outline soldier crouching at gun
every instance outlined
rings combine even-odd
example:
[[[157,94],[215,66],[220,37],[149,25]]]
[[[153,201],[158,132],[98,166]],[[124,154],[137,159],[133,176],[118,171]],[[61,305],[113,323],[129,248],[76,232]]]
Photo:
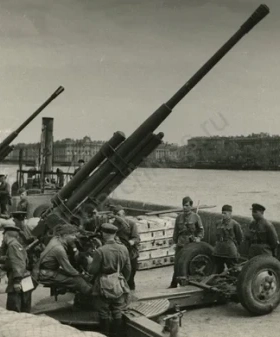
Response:
[[[177,280],[176,261],[182,248],[188,244],[192,242],[199,242],[203,239],[204,235],[204,230],[200,216],[192,211],[193,202],[191,198],[187,196],[187,197],[183,198],[182,202],[183,208],[183,213],[178,215],[176,219],[173,235],[173,243],[175,247],[175,252],[174,271],[172,280],[169,288],[177,288],[178,283]]]
[[[78,231],[77,226],[66,224],[56,226],[55,236],[50,241],[43,252],[42,252],[39,260],[36,266],[33,270],[33,275],[34,279],[43,284],[56,286],[68,289],[74,292],[80,293],[84,295],[92,295],[92,285],[88,283],[80,272],[72,266],[67,253],[77,239]]]

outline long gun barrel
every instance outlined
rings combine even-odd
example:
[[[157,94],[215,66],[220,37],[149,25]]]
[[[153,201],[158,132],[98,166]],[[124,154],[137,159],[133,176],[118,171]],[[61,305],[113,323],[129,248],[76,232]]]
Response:
[[[64,89],[61,85],[40,107],[28,118],[13,132],[6,137],[0,144],[0,161],[2,160],[12,151],[13,147],[9,145],[12,143],[12,142],[27,125],[31,123],[32,120],[36,118],[43,109],[47,106],[57,97],[64,91]]]
[[[259,22],[269,13],[269,8],[265,5],[260,5],[256,10],[239,29],[210,59],[190,78],[188,82],[175,93],[166,103],[161,106],[149,117],[120,145],[112,156],[106,160],[86,179],[86,177],[78,177],[81,184],[72,192],[67,188],[67,200],[61,200],[60,205],[56,204],[53,213],[66,218],[76,213],[81,205],[90,197],[96,207],[98,207],[121,182],[135,170],[149,154],[153,152],[158,145],[162,142],[163,134],[154,135],[153,133],[170,114],[172,110],[209,71],[232,49],[235,44]],[[96,161],[100,164],[100,159]]]
[[[238,41],[269,13],[269,8],[265,5],[261,5],[229,40],[191,77],[191,79],[181,88],[164,104],[157,110],[145,121],[134,132],[120,147],[117,152],[116,161],[120,162],[118,166],[123,170],[127,161],[127,155],[139,145],[139,141],[146,138],[148,134],[149,134],[156,130],[159,125],[168,117],[172,110],[190,91],[234,46]],[[67,206],[70,210],[74,208],[80,203],[89,195],[90,190],[97,189],[100,184],[104,184],[104,179],[111,179],[118,171],[111,162],[106,161],[95,173],[90,179],[90,182],[88,181],[86,186],[81,186],[76,195],[75,195],[67,202]],[[96,194],[92,196],[96,198]],[[117,159],[122,158],[122,160]]]

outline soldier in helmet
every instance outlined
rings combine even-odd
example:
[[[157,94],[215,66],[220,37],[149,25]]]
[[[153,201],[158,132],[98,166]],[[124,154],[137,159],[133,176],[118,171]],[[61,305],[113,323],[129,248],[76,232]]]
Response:
[[[7,294],[7,298],[6,309],[11,311],[22,312],[30,313],[31,309],[31,298],[32,290],[24,292],[23,291],[21,283],[22,279],[30,274],[27,270],[27,254],[24,248],[19,241],[19,230],[16,226],[8,225],[4,227],[4,241],[6,248],[5,270],[7,271],[8,281],[8,285],[6,290]]]
[[[127,282],[129,280],[131,269],[129,253],[125,245],[116,242],[115,238],[118,228],[112,224],[108,223],[105,223],[100,226],[105,244],[96,250],[91,257],[88,258],[89,265],[88,270],[90,274],[94,276],[95,281],[94,285],[98,295],[97,302],[98,300],[98,313],[102,330],[105,335],[115,337],[122,337],[124,334],[122,330],[122,311],[127,307],[127,295],[129,292],[129,288]],[[110,315],[113,319],[112,326],[110,322]]]
[[[18,229],[18,237],[17,239],[21,245],[25,248],[31,243],[35,240],[34,239],[30,230],[26,225],[25,221],[26,217],[26,212],[22,211],[16,211],[11,213],[12,218],[16,228]],[[0,256],[4,256],[6,254],[7,246],[5,240],[3,240],[0,249]]]
[[[172,280],[169,288],[176,288],[178,283],[176,277],[177,279],[176,265],[176,261],[182,248],[192,242],[199,242],[204,236],[204,230],[200,216],[196,213],[192,211],[193,202],[191,198],[188,196],[183,198],[182,202],[183,208],[183,213],[178,215],[176,219],[175,224],[173,235],[173,241],[175,249],[175,254],[174,271]]]
[[[243,235],[241,227],[239,223],[232,219],[232,205],[224,205],[222,208],[222,220],[217,223],[216,228],[216,237],[217,239],[213,254],[215,258],[218,268],[217,273],[223,273],[225,264],[228,268],[233,267],[239,257],[238,248],[243,239]]]
[[[269,221],[264,218],[265,206],[255,203],[251,207],[253,220],[249,226],[249,229],[247,233],[246,238],[249,242],[249,258],[262,254],[276,256],[276,251],[279,241],[278,235],[273,224]]]

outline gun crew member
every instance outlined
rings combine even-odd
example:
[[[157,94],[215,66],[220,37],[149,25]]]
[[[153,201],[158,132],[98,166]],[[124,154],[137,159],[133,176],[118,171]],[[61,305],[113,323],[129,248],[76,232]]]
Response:
[[[34,241],[34,238],[31,231],[27,226],[26,222],[26,218],[27,212],[25,211],[16,211],[11,213],[14,222],[16,227],[18,227],[20,231],[20,241],[23,246],[27,246],[28,245]]]
[[[20,188],[18,192],[19,194],[20,200],[17,205],[17,211],[21,211],[26,212],[27,219],[31,217],[30,211],[30,207],[29,202],[27,196],[27,192],[25,188]]]
[[[31,232],[27,227],[25,223],[26,212],[18,211],[11,213],[15,226],[18,230],[18,239],[17,239],[21,245],[25,248],[31,243],[34,241],[34,237],[32,236]],[[7,246],[5,240],[3,240],[0,249],[0,256],[5,256],[6,254]]]
[[[243,239],[243,235],[241,227],[239,223],[232,219],[232,206],[228,205],[224,205],[222,208],[222,215],[223,219],[216,224],[216,237],[217,239],[213,254],[215,258],[217,266],[217,273],[222,273],[224,270],[224,264],[229,268],[233,267],[237,262],[238,257],[239,259],[238,247]]]
[[[39,264],[39,272],[38,279],[39,283],[53,285],[66,288],[85,295],[92,295],[92,286],[88,284],[81,274],[71,265],[67,252],[73,245],[76,240],[76,236],[79,232],[76,226],[66,224],[57,226],[55,236],[50,241],[43,252],[41,254]]]
[[[264,216],[265,207],[259,204],[254,203],[256,204],[252,204],[252,214],[253,220],[249,226],[249,230],[247,233],[246,238],[249,242],[250,247],[249,248],[249,258],[259,255],[266,254],[275,256],[277,247],[279,242],[278,236],[274,226],[271,222],[265,219]]]
[[[179,254],[182,248],[190,243],[195,242],[199,242],[203,239],[204,235],[204,230],[200,216],[192,211],[193,202],[191,198],[188,196],[183,198],[182,202],[183,208],[183,213],[178,215],[176,219],[175,224],[173,235],[173,243],[175,248],[175,252],[174,271],[172,280],[169,288],[176,288],[178,283],[177,280],[176,262],[180,255]]]
[[[131,274],[128,283],[130,290],[135,290],[135,277],[138,265],[139,249],[140,238],[137,227],[136,223],[132,220],[127,218],[124,210],[122,206],[118,205],[112,208],[115,216],[115,220],[113,224],[118,228],[117,235],[118,239],[125,245],[128,250],[130,258],[131,268]]]
[[[6,253],[5,270],[7,271],[8,283],[7,290],[6,288],[7,296],[6,309],[11,311],[22,312],[30,313],[31,309],[31,300],[32,290],[27,291],[23,293],[21,283],[22,279],[30,274],[27,270],[27,254],[24,248],[19,241],[19,230],[16,226],[10,225],[4,227],[4,236],[3,240],[7,248]]]
[[[73,176],[75,176],[85,164],[85,161],[82,159],[81,158],[78,162],[78,166],[75,170],[73,174]]]
[[[111,224],[106,223],[101,225],[102,236],[105,243],[93,253],[92,257],[88,258],[89,267],[88,268],[89,273],[95,277],[94,285],[95,289],[98,294],[98,301],[97,305],[101,329],[105,335],[115,337],[122,337],[124,334],[122,330],[122,311],[126,309],[127,303],[127,296],[129,292],[129,288],[127,282],[129,280],[131,269],[129,253],[125,246],[115,241],[115,236],[118,229],[117,227]],[[110,321],[110,315],[113,318],[112,325]]]
[[[0,215],[3,217],[7,218],[8,216],[8,205],[12,204],[11,203],[10,186],[6,180],[6,176],[4,174],[0,174]]]

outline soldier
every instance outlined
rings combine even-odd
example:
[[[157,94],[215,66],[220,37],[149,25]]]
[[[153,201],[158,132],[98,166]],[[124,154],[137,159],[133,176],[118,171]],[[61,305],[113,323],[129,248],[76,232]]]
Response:
[[[8,205],[12,204],[11,203],[10,186],[6,180],[6,176],[4,174],[0,174],[0,215],[6,218],[8,217]]]
[[[6,248],[6,255],[5,268],[7,272],[8,280],[8,285],[6,291],[8,293],[7,298],[6,309],[11,311],[22,312],[30,313],[31,309],[31,300],[32,290],[27,291],[23,293],[21,283],[22,279],[30,274],[27,270],[27,254],[25,250],[19,241],[19,229],[15,226],[10,225],[4,227],[4,240]]]
[[[91,257],[88,258],[89,267],[88,268],[89,273],[95,277],[94,287],[98,294],[98,311],[101,329],[105,335],[109,335],[113,337],[121,337],[125,334],[122,333],[122,311],[127,307],[127,296],[129,292],[129,288],[127,284],[130,275],[131,269],[129,254],[127,248],[123,245],[116,242],[115,237],[118,228],[111,224],[106,223],[101,225],[101,230],[105,244],[96,250]],[[110,323],[110,315],[113,319],[112,326]],[[111,329],[112,334],[109,333]]]
[[[62,188],[64,186],[65,182],[64,174],[63,170],[62,170],[58,168],[57,168],[56,172],[57,176],[57,185],[56,183],[57,188]]]
[[[17,206],[17,211],[21,211],[26,212],[27,217],[29,218],[30,216],[30,208],[27,196],[27,192],[25,188],[20,188],[18,192],[19,194],[20,200]]]
[[[216,224],[216,235],[217,239],[213,254],[215,258],[217,265],[217,273],[222,273],[224,270],[224,266],[226,263],[227,269],[235,265],[239,257],[238,248],[243,239],[243,235],[241,227],[239,223],[232,219],[232,206],[228,205],[224,205],[222,208],[222,213],[223,219]]]
[[[34,238],[32,234],[30,229],[27,227],[26,222],[26,215],[27,215],[26,211],[16,211],[11,213],[14,222],[16,227],[18,227],[20,231],[19,233],[20,237],[20,243],[25,247],[34,241]]]
[[[100,226],[99,220],[98,213],[94,206],[92,205],[85,205],[83,210],[82,217],[83,222],[82,227],[85,230],[91,232],[96,232]]]
[[[139,249],[140,238],[137,227],[136,223],[132,220],[126,218],[125,212],[122,206],[118,205],[112,208],[115,214],[115,218],[114,225],[118,228],[117,235],[118,239],[125,245],[129,252],[130,257],[131,269],[130,279],[129,277],[128,283],[130,290],[135,291],[135,277],[138,265]]]
[[[66,288],[80,293],[84,295],[91,295],[92,291],[92,286],[88,284],[79,272],[71,265],[67,252],[73,245],[76,239],[76,236],[78,232],[77,227],[70,225],[57,225],[55,235],[48,244],[40,257],[38,279],[39,283],[45,284],[49,284]]]
[[[262,254],[275,256],[277,247],[279,241],[277,233],[273,224],[269,221],[264,218],[265,207],[259,204],[254,203],[256,204],[252,204],[252,214],[253,220],[249,226],[249,230],[245,238],[249,241],[249,258]]]
[[[200,216],[196,213],[192,212],[193,200],[188,196],[183,198],[182,202],[183,208],[183,213],[178,215],[176,219],[175,224],[173,235],[173,242],[175,250],[175,254],[174,269],[173,277],[169,288],[176,288],[178,283],[177,280],[177,273],[176,269],[177,261],[180,252],[183,247],[192,242],[200,242],[204,235],[204,230]]]
[[[24,248],[34,241],[34,237],[32,236],[31,232],[27,227],[25,223],[26,212],[17,211],[11,213],[16,228],[18,228],[18,240],[19,242]],[[5,256],[6,254],[7,246],[5,240],[3,240],[0,249],[0,256]]]
[[[83,159],[80,159],[78,162],[78,168],[75,169],[73,176],[75,176],[80,169],[84,166],[85,162]]]

